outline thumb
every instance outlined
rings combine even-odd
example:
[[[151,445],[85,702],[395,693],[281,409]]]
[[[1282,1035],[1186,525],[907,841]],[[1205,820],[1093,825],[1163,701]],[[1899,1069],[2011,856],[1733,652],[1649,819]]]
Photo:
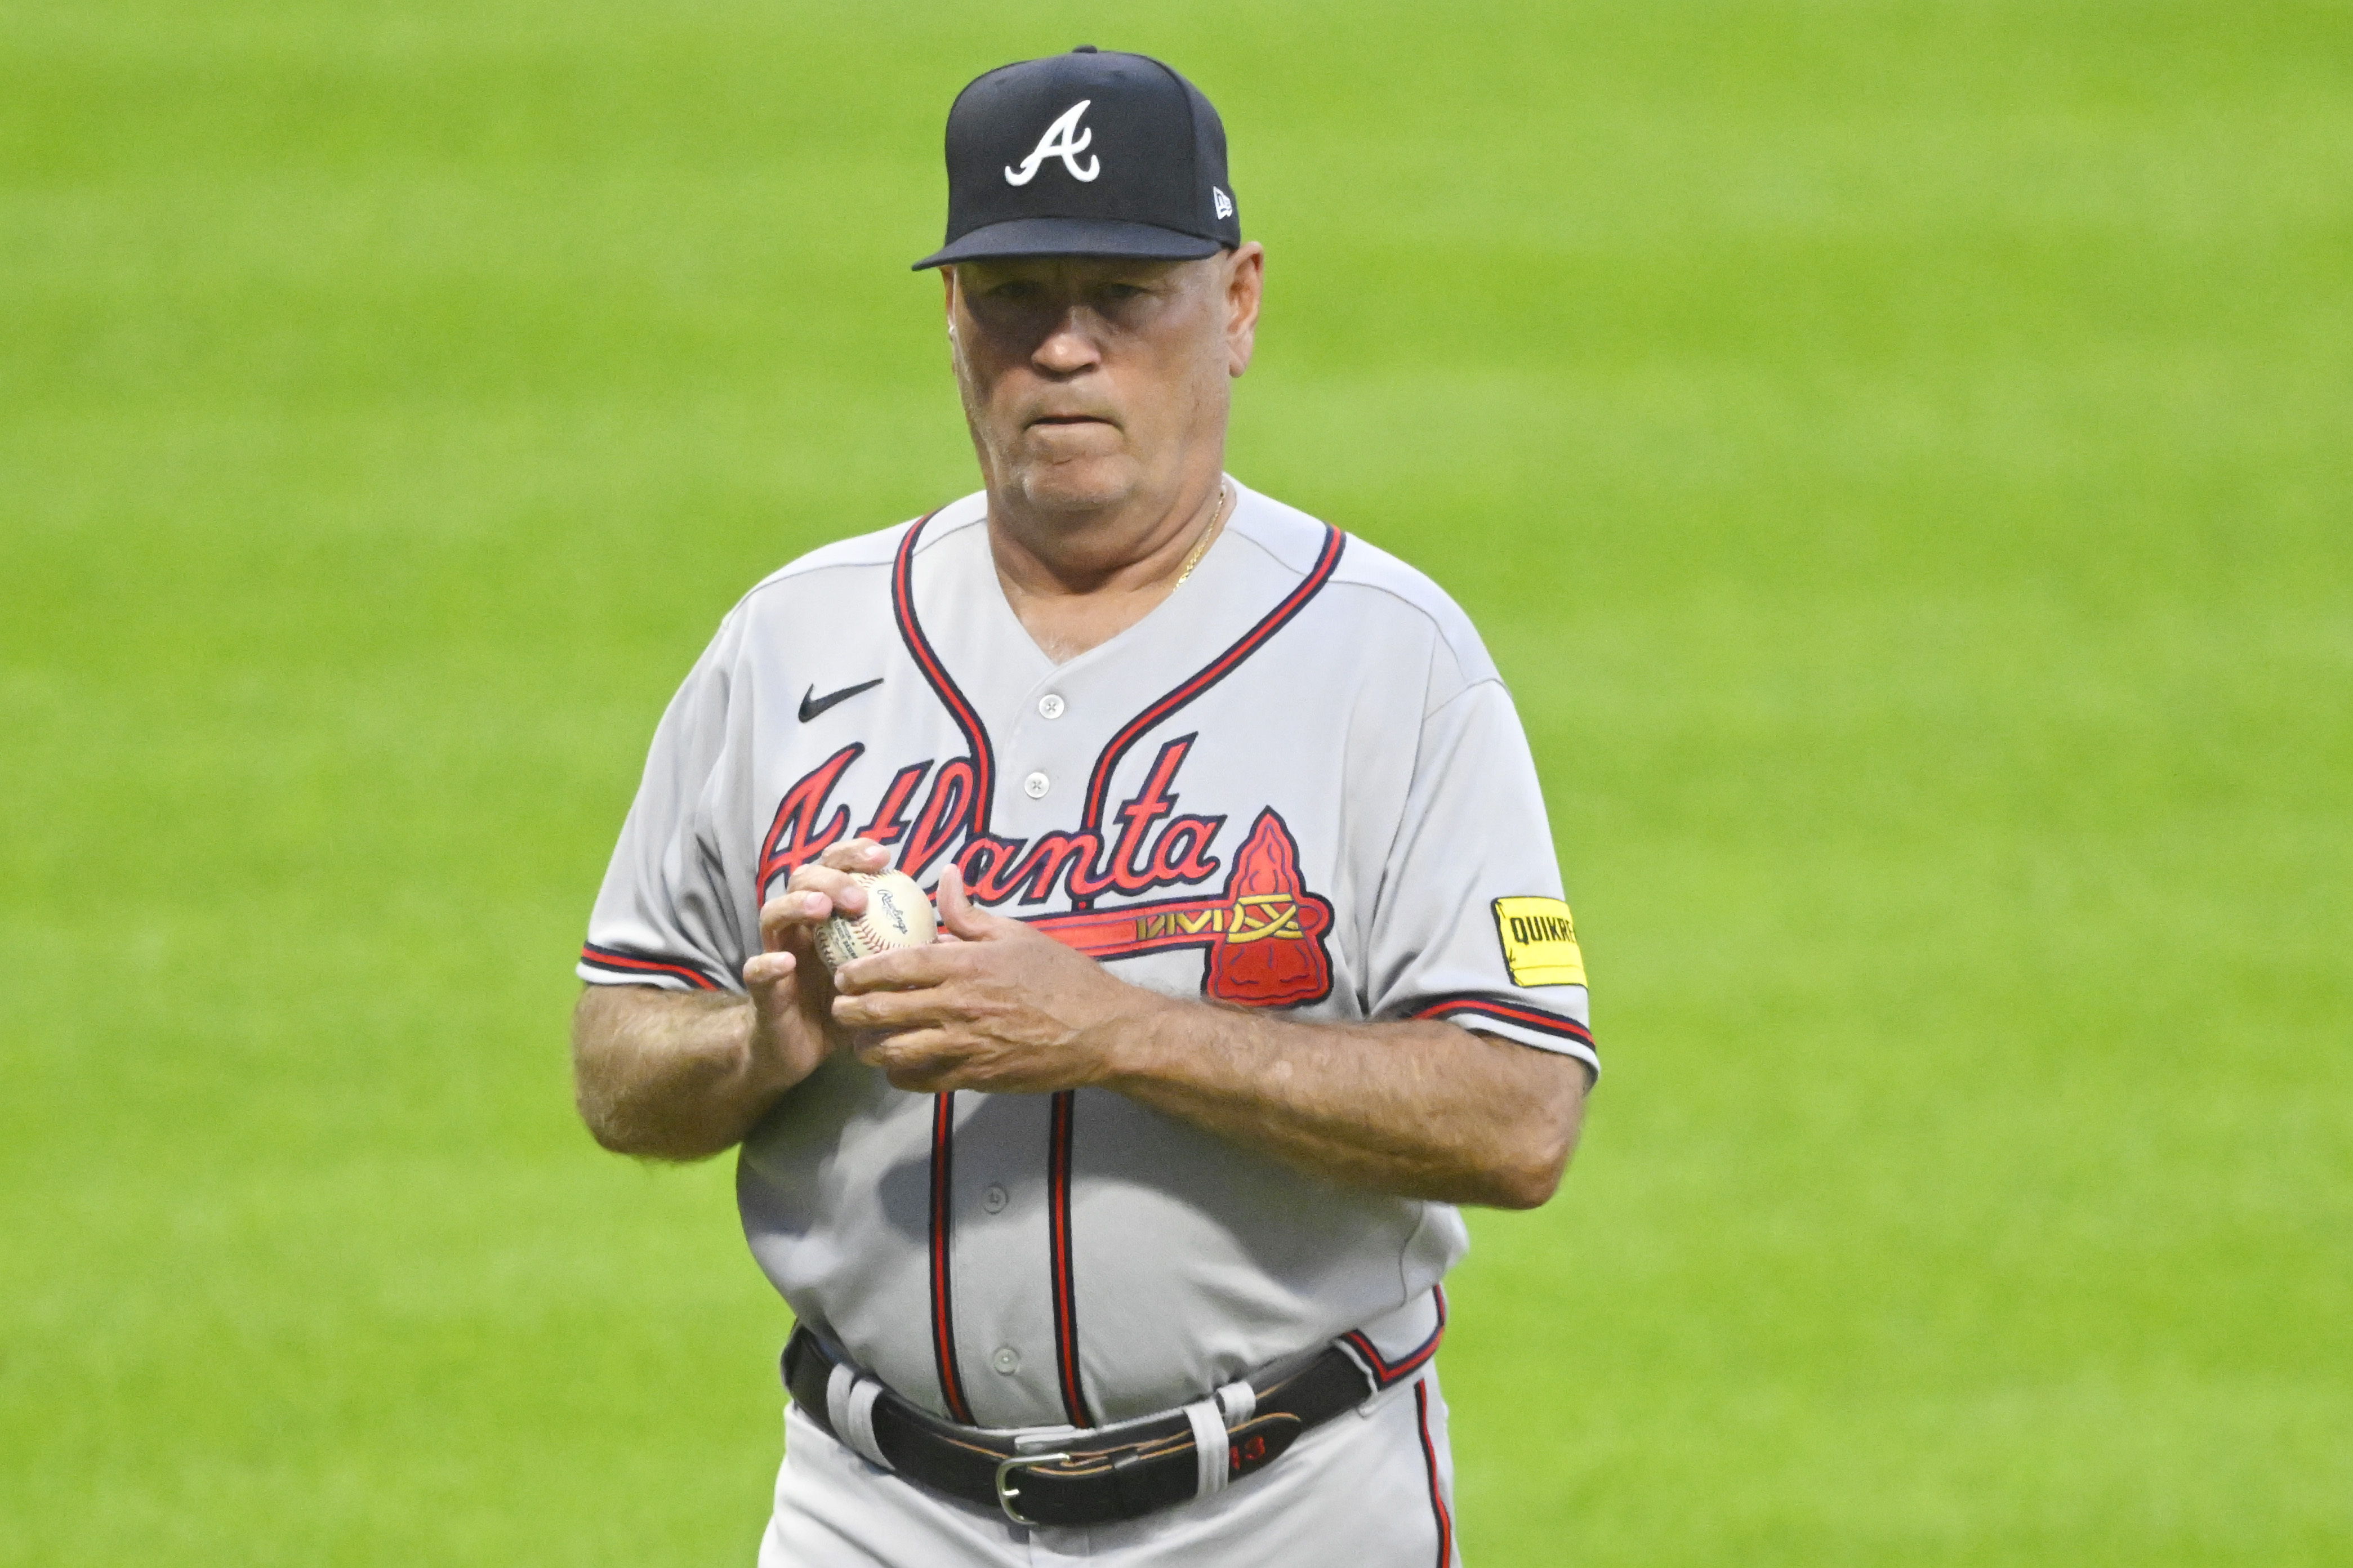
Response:
[[[943,869],[938,887],[937,907],[941,928],[960,941],[982,941],[997,937],[1007,921],[984,912],[969,900],[958,868],[952,864]]]
[[[754,955],[743,965],[742,977],[755,1007],[764,1013],[775,1012],[790,1004],[794,991],[789,984],[799,965],[794,953],[784,951],[769,951]]]

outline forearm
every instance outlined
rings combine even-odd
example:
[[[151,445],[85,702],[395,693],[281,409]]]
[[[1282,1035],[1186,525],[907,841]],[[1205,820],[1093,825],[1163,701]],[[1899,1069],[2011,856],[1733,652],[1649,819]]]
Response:
[[[705,993],[681,994],[650,987],[590,985],[576,1005],[572,1032],[575,1097],[582,1119],[600,1145],[616,1152],[673,1161],[703,1159],[740,1142],[784,1091],[780,1075],[752,1050],[754,1007],[745,997]]]
[[[1515,1208],[1535,1207],[1554,1193],[1577,1141],[1588,1075],[1577,1060],[1432,1021],[1351,1025],[1303,1023],[1198,1003],[1176,1002],[1150,1011],[1127,1026],[1104,1086],[1331,1181],[1405,1195]]]

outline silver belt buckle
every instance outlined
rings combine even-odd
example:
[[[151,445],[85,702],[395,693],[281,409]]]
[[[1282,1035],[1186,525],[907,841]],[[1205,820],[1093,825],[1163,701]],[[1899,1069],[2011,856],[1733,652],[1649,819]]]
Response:
[[[1020,1494],[1018,1488],[1008,1485],[1008,1475],[1019,1469],[1069,1460],[1069,1452],[1048,1452],[1018,1454],[1001,1460],[995,1471],[995,1492],[1002,1510],[1015,1524],[1032,1529],[1050,1528],[1021,1513],[1015,1504]]]

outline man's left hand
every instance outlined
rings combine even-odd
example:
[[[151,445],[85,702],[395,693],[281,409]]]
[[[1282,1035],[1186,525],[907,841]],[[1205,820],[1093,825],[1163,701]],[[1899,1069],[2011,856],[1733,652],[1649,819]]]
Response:
[[[893,1087],[920,1093],[968,1089],[1004,1092],[1051,1092],[1102,1081],[1114,1075],[1116,1050],[1132,1026],[1182,1004],[1124,983],[1091,959],[1020,921],[987,913],[971,903],[954,866],[942,873],[936,902],[944,940],[924,947],[857,959],[835,972],[834,1019],[845,1028],[870,1033],[856,1047],[861,1060],[884,1071]]]

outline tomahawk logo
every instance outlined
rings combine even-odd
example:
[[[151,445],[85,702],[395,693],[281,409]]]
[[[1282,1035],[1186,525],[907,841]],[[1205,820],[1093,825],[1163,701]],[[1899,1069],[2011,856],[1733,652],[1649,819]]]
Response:
[[[1070,175],[1082,183],[1094,181],[1100,173],[1100,159],[1091,156],[1082,168],[1077,157],[1092,144],[1092,127],[1081,132],[1078,121],[1092,102],[1084,99],[1072,105],[1050,125],[1043,136],[1017,170],[1009,165],[1004,170],[1007,182],[1013,186],[1024,186],[1035,177],[1043,162],[1050,157],[1060,157]]]

